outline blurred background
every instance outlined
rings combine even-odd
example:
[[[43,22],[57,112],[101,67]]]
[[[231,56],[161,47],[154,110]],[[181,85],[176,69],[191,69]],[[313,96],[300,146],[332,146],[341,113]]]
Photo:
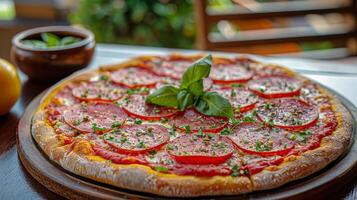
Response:
[[[292,56],[322,59],[335,59],[349,57],[357,54],[357,33],[356,29],[357,9],[357,0],[144,0],[5,0],[0,0],[0,57],[9,59],[12,35],[22,30],[39,26],[56,25],[77,25],[85,27],[95,33],[97,42],[106,43],[152,46],[176,48],[213,50],[279,56]]]

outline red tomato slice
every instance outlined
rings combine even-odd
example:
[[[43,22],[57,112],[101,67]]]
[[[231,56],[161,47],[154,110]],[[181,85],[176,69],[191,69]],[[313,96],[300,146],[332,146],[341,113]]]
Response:
[[[211,69],[211,74],[210,76],[215,84],[220,84],[243,83],[251,79],[253,75],[253,71],[249,70],[245,67],[242,65],[238,63],[234,64],[222,64],[214,65]]]
[[[163,78],[158,76],[153,73],[148,69],[144,67],[128,67],[126,68],[119,69],[117,70],[112,72],[111,75],[111,80],[117,84],[130,88],[147,87],[152,88],[150,87],[155,87],[156,83],[160,81]]]
[[[228,122],[229,121],[225,118],[218,117],[208,116],[201,114],[193,109],[189,109],[184,112],[179,114],[175,117],[169,120],[169,124],[176,127],[177,128],[182,131],[189,132],[197,132],[201,130],[204,132],[216,133],[220,131],[225,127],[227,126]]]
[[[137,94],[133,94],[124,99],[122,108],[128,115],[135,118],[139,118],[145,120],[160,120],[163,118],[168,118],[172,117],[180,112],[179,110],[172,108],[170,108],[149,104],[145,102],[146,96],[144,95]]]
[[[145,153],[152,150],[157,150],[169,141],[170,135],[167,129],[161,125],[157,124],[143,124],[141,125],[127,125],[117,130],[109,132],[104,135],[104,141],[114,148],[115,148],[118,153],[129,154],[140,154]]]
[[[301,82],[293,78],[284,76],[266,76],[268,77],[264,77],[254,80],[250,81],[248,84],[249,89],[256,93],[260,96],[264,98],[271,98],[292,97],[300,94],[300,91],[302,84]]]
[[[109,131],[113,128],[116,128],[120,126],[126,121],[127,115],[122,109],[115,105],[107,103],[89,103],[87,104],[77,104],[66,109],[63,114],[63,117],[66,123],[75,129],[85,133],[92,132],[101,133]]]
[[[271,129],[259,123],[249,122],[243,122],[234,128],[233,133],[234,134],[227,136],[232,140],[236,147],[244,152],[257,155],[264,156],[271,156],[278,155],[282,156],[287,154],[292,150],[294,146],[294,142],[288,139],[288,132],[281,129],[275,128]]]
[[[114,86],[104,82],[83,82],[78,86],[73,88],[72,93],[72,95],[79,99],[83,101],[92,101],[109,102],[117,100],[121,97],[123,96],[123,91],[121,88],[117,87]]]
[[[250,110],[254,108],[259,99],[257,95],[250,91],[246,89],[240,88],[221,88],[212,90],[218,93],[227,99],[228,99],[232,106],[235,112],[245,112]]]
[[[199,165],[212,164],[217,165],[223,163],[233,155],[233,147],[231,143],[226,139],[218,135],[214,134],[186,134],[180,136],[169,143],[166,147],[166,149],[168,152],[177,162],[185,164],[201,164]]]
[[[299,99],[293,98],[284,98],[280,99],[268,100],[261,103],[257,106],[257,118],[267,124],[286,129],[293,130],[301,130],[309,127],[314,125],[317,121],[319,116],[319,111],[317,107],[309,104]]]

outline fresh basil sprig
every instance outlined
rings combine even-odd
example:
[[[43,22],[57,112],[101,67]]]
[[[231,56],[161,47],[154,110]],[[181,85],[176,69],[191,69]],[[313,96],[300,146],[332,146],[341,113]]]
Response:
[[[80,41],[81,39],[76,37],[68,36],[61,38],[58,36],[52,33],[41,33],[41,39],[43,40],[31,39],[22,40],[22,43],[28,46],[35,48],[43,49],[56,47],[70,45]]]
[[[205,115],[211,116],[226,117],[231,118],[234,116],[232,107],[228,100],[223,97],[216,92],[210,92],[204,91],[203,80],[209,76],[212,63],[212,56],[208,55],[192,64],[185,72],[182,77],[180,88],[169,85],[164,86],[160,88],[152,93],[147,97],[146,102],[157,105],[161,106],[178,108],[182,111],[191,106],[193,106],[201,113]]]

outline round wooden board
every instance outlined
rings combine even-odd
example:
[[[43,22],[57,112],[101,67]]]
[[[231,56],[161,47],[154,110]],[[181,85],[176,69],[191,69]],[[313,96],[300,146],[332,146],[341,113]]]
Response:
[[[71,199],[155,199],[166,198],[150,194],[127,190],[104,184],[78,176],[65,170],[55,163],[49,160],[45,154],[38,147],[31,135],[31,121],[34,111],[38,108],[41,98],[45,93],[45,92],[38,96],[31,102],[19,123],[17,136],[19,157],[27,171],[38,181],[50,190],[64,197]],[[206,199],[210,199],[214,198],[221,199],[235,199],[239,198],[246,199],[304,199],[309,197],[318,196],[326,189],[338,186],[342,187],[345,178],[356,169],[357,157],[357,143],[353,140],[349,151],[347,152],[337,160],[331,163],[325,168],[319,172],[297,181],[292,182],[282,187],[275,189],[266,191],[256,192],[250,194],[237,196],[228,196],[200,197]],[[331,90],[330,91],[336,95],[351,112],[353,112],[355,118],[357,115],[356,108],[346,99],[335,92]],[[356,132],[356,123],[354,123],[353,132]]]

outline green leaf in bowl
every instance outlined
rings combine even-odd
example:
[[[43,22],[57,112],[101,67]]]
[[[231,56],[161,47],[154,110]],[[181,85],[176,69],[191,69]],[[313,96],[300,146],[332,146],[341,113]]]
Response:
[[[80,41],[80,39],[75,37],[69,36],[65,36],[67,37],[63,37],[60,42],[60,45],[64,46],[66,45],[70,45]]]
[[[43,49],[47,48],[47,44],[44,42],[40,40],[24,40],[22,41],[21,41],[24,45],[35,48]]]
[[[60,45],[60,41],[61,41],[59,37],[57,35],[50,33],[42,33],[41,36],[42,39],[45,43],[46,41],[47,47],[55,47]]]

